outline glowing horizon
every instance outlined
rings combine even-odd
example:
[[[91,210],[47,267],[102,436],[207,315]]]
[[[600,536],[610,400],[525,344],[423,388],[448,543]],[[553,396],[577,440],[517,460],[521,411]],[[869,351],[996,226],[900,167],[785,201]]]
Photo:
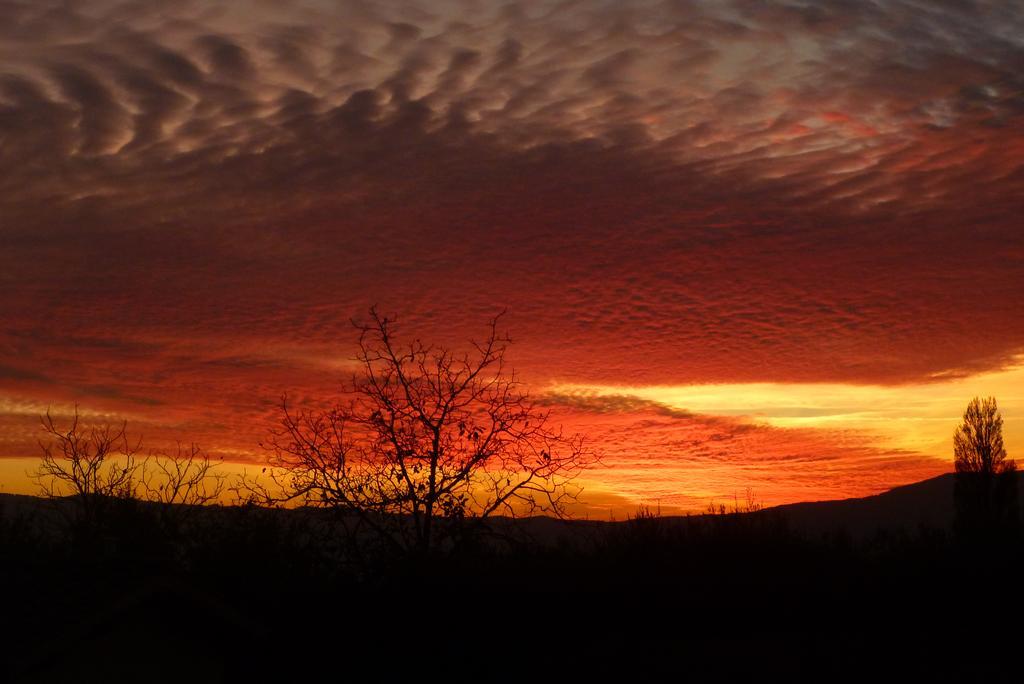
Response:
[[[814,499],[814,487],[808,488],[804,459],[813,459],[825,471],[843,467],[843,460],[818,459],[829,451],[846,452],[860,464],[861,472],[846,472],[844,485],[832,491],[835,498],[867,495],[951,470],[952,433],[968,400],[974,396],[996,395],[1005,421],[1004,434],[1011,459],[1024,448],[1024,365],[1018,363],[1005,370],[924,383],[885,386],[832,383],[711,383],[675,386],[594,385],[569,383],[547,385],[538,395],[567,429],[580,428],[592,440],[607,462],[581,476],[586,492],[573,511],[589,517],[625,517],[641,505],[658,505],[667,513],[702,511],[712,501],[726,502],[751,490],[757,502],[770,505]],[[649,434],[670,431],[710,431],[712,441],[746,439],[753,431],[764,454],[751,449],[733,453],[728,464],[688,463],[685,447],[667,451],[664,443],[630,427],[642,423]],[[34,458],[0,458],[0,480],[8,493],[34,493],[33,484],[24,477]],[[225,460],[219,468],[228,475],[254,471],[262,453],[257,449],[214,447],[213,452]],[[622,463],[640,451],[663,465],[646,469]],[[884,470],[882,479],[868,469],[873,459],[886,469],[903,460],[903,467],[896,475]],[[101,422],[111,416],[79,408],[84,420]],[[792,458],[775,461],[767,457],[790,448]],[[771,489],[765,489],[765,465],[771,466]],[[675,461],[675,477],[666,477],[670,461]]]
[[[709,383],[694,385],[641,387],[573,384],[554,385],[551,390],[556,394],[576,394],[586,397],[630,396],[674,409],[708,415],[733,417],[779,428],[840,428],[862,430],[871,434],[888,447],[915,451],[942,458],[951,458],[952,434],[968,401],[975,396],[995,396],[1005,420],[1004,433],[1009,450],[1024,449],[1024,365],[1019,361],[1011,368],[962,378],[901,385],[861,385],[834,383]]]

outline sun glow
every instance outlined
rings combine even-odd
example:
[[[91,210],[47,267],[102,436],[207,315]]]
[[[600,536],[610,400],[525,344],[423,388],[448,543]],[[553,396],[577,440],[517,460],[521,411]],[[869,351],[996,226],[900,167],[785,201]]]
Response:
[[[1017,363],[1007,369],[965,377],[926,383],[889,386],[821,383],[762,383],[667,386],[624,386],[565,384],[554,386],[553,391],[563,394],[603,397],[624,395],[656,403],[672,409],[706,415],[734,417],[749,422],[781,428],[822,428],[863,432],[880,447],[905,450],[950,459],[953,431],[969,399],[975,396],[996,396],[1004,421],[1004,434],[1011,457],[1024,447],[1024,359],[1018,356]]]

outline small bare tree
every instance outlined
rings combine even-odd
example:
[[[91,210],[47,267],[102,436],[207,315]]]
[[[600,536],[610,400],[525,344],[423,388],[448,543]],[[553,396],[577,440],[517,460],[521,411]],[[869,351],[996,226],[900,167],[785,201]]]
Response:
[[[135,477],[140,465],[138,455],[142,441],[131,441],[126,433],[127,423],[83,427],[77,406],[67,428],[59,427],[49,410],[41,418],[43,429],[50,438],[48,442],[40,441],[42,455],[39,467],[28,475],[37,481],[42,496],[52,499],[69,498],[71,505],[58,508],[67,520],[80,529],[93,529],[111,501],[132,498],[135,492]]]
[[[358,371],[344,387],[344,400],[324,411],[293,410],[283,401],[281,424],[270,442],[274,480],[283,487],[283,498],[297,498],[310,505],[337,509],[357,528],[372,530],[377,538],[404,551],[427,552],[459,534],[467,520],[497,515],[548,514],[562,517],[580,492],[572,481],[592,459],[579,435],[567,436],[549,425],[549,414],[532,401],[514,372],[506,367],[505,354],[510,339],[497,333],[498,317],[490,321],[486,340],[471,343],[469,352],[461,353],[415,340],[403,346],[395,342],[394,322],[371,308],[369,324],[352,323],[358,332]]]
[[[118,502],[147,502],[153,506],[165,533],[177,533],[197,507],[217,500],[224,489],[224,476],[215,471],[216,463],[194,443],[186,447],[179,444],[176,454],[151,453],[141,458],[142,439],[128,437],[126,420],[116,424],[84,425],[77,407],[68,425],[60,427],[49,411],[40,419],[49,441],[40,441],[42,455],[40,465],[28,475],[36,480],[41,496],[59,502],[58,510],[76,533],[91,533],[99,529],[103,516]]]
[[[217,502],[225,489],[226,476],[216,470],[218,464],[195,443],[184,445],[178,442],[176,453],[172,455],[157,453],[150,454],[139,469],[137,496],[155,506],[158,520],[166,535],[176,536],[182,534],[185,527],[202,506]]]
[[[155,452],[145,459],[140,470],[141,495],[145,500],[165,505],[179,505],[189,507],[204,505],[217,501],[224,490],[225,476],[215,471],[217,463],[194,442],[186,446],[179,442],[175,456]]]

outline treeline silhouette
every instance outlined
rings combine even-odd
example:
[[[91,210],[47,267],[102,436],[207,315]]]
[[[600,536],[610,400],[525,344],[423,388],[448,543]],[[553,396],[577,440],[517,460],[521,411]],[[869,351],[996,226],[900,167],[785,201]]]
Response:
[[[297,664],[253,655],[253,646],[272,647],[277,654],[334,648],[338,641],[369,655],[397,648],[429,658],[435,629],[467,633],[461,643],[484,649],[486,633],[557,633],[564,644],[573,632],[593,640],[628,638],[648,620],[669,618],[674,627],[697,638],[774,638],[795,633],[823,641],[785,667],[832,666],[819,660],[840,634],[885,633],[893,616],[922,633],[965,619],[990,619],[1017,605],[1012,581],[1024,558],[1024,543],[1018,523],[976,535],[962,527],[885,530],[859,537],[839,529],[813,536],[792,528],[786,517],[774,510],[714,510],[701,515],[667,518],[645,509],[624,522],[565,521],[543,518],[477,520],[461,526],[458,542],[427,554],[398,550],[369,536],[353,541],[339,511],[331,509],[172,504],[178,523],[168,526],[166,507],[158,502],[110,497],[96,503],[87,520],[75,520],[74,498],[43,499],[5,496],[0,514],[0,548],[7,623],[16,627],[10,661],[19,677],[67,680],[85,662],[152,667],[162,639],[177,644],[173,662],[162,665],[169,680],[193,679],[197,670],[229,678],[293,671]],[[644,638],[657,643],[672,631]],[[118,676],[101,668],[107,680]]]

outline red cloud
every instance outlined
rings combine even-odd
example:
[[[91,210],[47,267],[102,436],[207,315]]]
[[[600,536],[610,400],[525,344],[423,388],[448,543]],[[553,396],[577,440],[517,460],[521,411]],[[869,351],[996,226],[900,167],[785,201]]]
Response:
[[[315,399],[330,391],[331,361],[352,353],[350,319],[376,303],[428,339],[464,341],[493,313],[508,308],[516,362],[527,381],[666,383],[782,380],[899,383],[999,368],[1024,349],[1024,319],[1018,311],[1024,276],[1024,235],[1018,227],[1024,195],[1024,112],[1019,11],[850,2],[798,7],[777,3],[664,4],[653,8],[515,5],[495,14],[484,4],[456,19],[411,1],[402,18],[384,8],[264,6],[243,17],[199,3],[172,10],[142,7],[112,22],[101,4],[0,6],[0,51],[7,57],[0,81],[0,396],[29,406],[78,401],[233,450],[258,441],[271,403],[285,390]],[[765,451],[779,434],[734,438],[735,448]],[[867,467],[857,446],[842,461]]]

